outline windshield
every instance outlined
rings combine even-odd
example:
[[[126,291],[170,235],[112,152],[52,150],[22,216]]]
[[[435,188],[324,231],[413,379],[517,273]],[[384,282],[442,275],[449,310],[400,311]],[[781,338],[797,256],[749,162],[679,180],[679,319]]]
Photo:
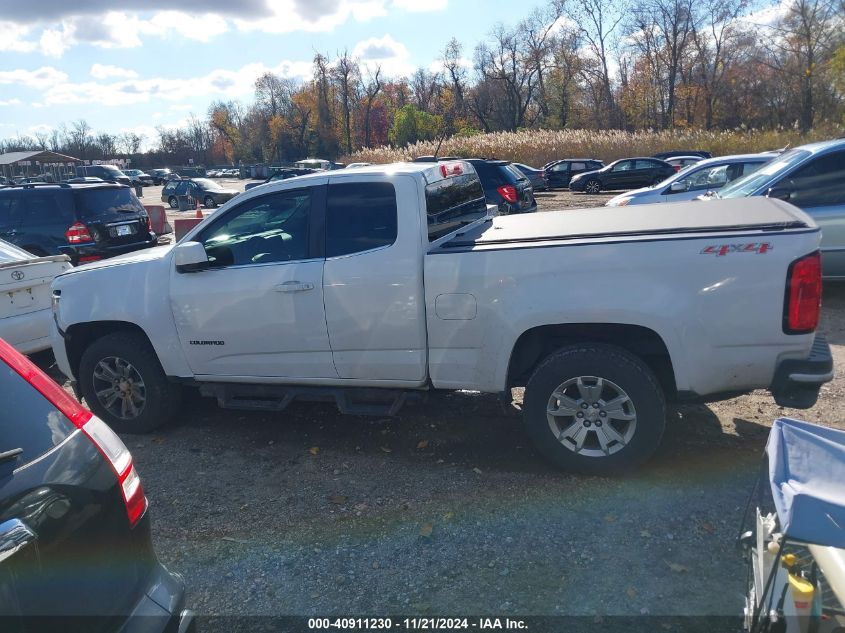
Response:
[[[215,182],[211,180],[204,178],[199,178],[192,181],[201,188],[205,190],[222,190],[222,187]]]
[[[119,187],[105,189],[86,189],[75,191],[74,196],[77,208],[83,218],[101,217],[118,213],[144,213],[144,207],[129,188]]]
[[[785,153],[751,174],[738,179],[717,193],[720,198],[734,198],[745,197],[752,194],[766,184],[793,167],[811,154],[805,150],[795,149]]]

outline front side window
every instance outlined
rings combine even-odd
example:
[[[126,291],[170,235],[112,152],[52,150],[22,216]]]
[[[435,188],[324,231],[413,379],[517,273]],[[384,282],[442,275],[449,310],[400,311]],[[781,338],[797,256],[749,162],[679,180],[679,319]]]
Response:
[[[551,167],[551,171],[558,172],[564,172],[568,171],[570,167],[568,163],[560,163]],[[572,167],[574,169],[576,164],[573,164]]]
[[[311,207],[311,189],[305,189],[267,195],[252,199],[237,207],[203,232],[197,240],[205,247],[211,267],[236,266],[293,261],[307,259],[309,252],[309,222]]]
[[[632,165],[633,165],[632,161],[621,161],[614,165],[612,169],[613,172],[627,171],[632,169]]]
[[[587,170],[587,166],[585,163],[581,162],[578,162],[574,163],[570,163],[572,172],[585,171]]]
[[[692,191],[720,188],[728,182],[728,175],[729,165],[718,165],[696,171],[680,181],[686,185],[686,191]]]
[[[807,164],[777,183],[774,187],[784,189],[790,193],[789,201],[799,207],[811,207],[837,205],[845,204],[845,152],[838,152],[812,160]]]
[[[326,257],[332,257],[357,253],[393,244],[397,236],[397,206],[395,189],[391,183],[378,182],[330,184],[328,188],[326,212]]]

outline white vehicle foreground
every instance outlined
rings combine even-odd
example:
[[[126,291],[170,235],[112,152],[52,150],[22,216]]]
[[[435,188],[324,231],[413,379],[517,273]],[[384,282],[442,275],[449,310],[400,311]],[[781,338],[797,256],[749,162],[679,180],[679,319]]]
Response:
[[[820,305],[819,230],[810,218],[785,202],[760,198],[710,204],[705,218],[696,202],[640,209],[571,210],[516,217],[489,217],[478,176],[467,162],[367,166],[350,172],[336,171],[268,184],[237,197],[171,247],[163,247],[82,267],[59,277],[54,284],[54,350],[59,366],[98,415],[119,431],[149,432],[176,415],[184,386],[195,386],[224,407],[282,410],[294,399],[334,399],[343,413],[384,415],[395,413],[405,400],[432,390],[473,390],[510,396],[510,388],[525,385],[524,414],[528,432],[544,456],[563,468],[604,473],[635,466],[653,454],[663,434],[667,401],[711,400],[766,387],[783,406],[812,407],[822,383],[832,379],[832,359],[826,342],[815,334]]]
[[[65,255],[38,257],[0,239],[0,336],[20,352],[29,354],[51,348],[50,332],[52,319],[50,285],[56,276],[71,268],[70,259]]]

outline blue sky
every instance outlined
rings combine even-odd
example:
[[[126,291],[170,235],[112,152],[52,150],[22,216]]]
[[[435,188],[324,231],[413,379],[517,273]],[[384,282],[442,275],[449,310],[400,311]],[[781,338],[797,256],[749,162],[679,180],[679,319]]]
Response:
[[[113,0],[38,0],[28,3],[0,0],[0,138],[31,133],[83,118],[98,132],[138,131],[153,141],[156,125],[176,126],[192,114],[202,116],[213,99],[251,100],[252,82],[265,69],[289,76],[309,75],[315,51],[333,56],[345,48],[359,57],[363,66],[379,64],[393,77],[433,63],[451,36],[464,43],[464,56],[471,58],[474,45],[486,36],[496,23],[514,24],[542,0],[514,3],[497,0],[147,0],[117,2]]]

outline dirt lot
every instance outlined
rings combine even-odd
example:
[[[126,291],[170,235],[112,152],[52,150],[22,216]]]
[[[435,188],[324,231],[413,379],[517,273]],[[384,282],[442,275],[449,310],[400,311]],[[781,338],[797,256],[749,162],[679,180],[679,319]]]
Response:
[[[186,576],[191,606],[204,615],[367,615],[406,614],[583,615],[598,623],[613,615],[734,615],[742,611],[743,567],[733,543],[771,421],[784,414],[845,429],[845,284],[826,286],[822,330],[833,345],[838,379],[824,387],[818,404],[809,411],[782,410],[763,392],[708,406],[686,406],[673,409],[664,442],[656,458],[638,474],[617,480],[572,476],[552,471],[532,448],[520,422],[518,392],[513,406],[503,407],[495,397],[445,393],[404,411],[396,420],[341,417],[332,406],[299,404],[278,415],[220,411],[210,399],[189,399],[177,423],[152,436],[127,436],[150,500],[156,546],[162,561]],[[604,202],[607,195],[540,194],[541,208],[560,208]],[[685,628],[670,621],[663,627]]]

